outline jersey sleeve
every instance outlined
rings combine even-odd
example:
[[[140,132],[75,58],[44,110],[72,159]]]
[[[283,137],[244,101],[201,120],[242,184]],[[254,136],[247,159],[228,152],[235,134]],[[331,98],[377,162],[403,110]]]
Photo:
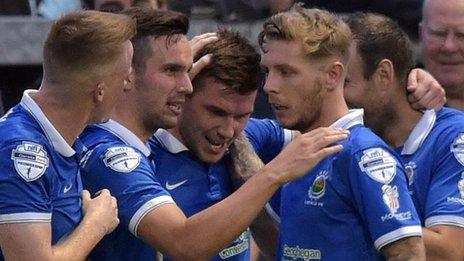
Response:
[[[262,159],[264,163],[268,163],[270,161],[280,153],[284,146],[288,144],[293,138],[291,130],[285,129],[281,127],[278,123],[272,120],[268,119],[250,119],[245,129],[245,132],[250,142],[254,148],[258,156]]]
[[[437,162],[433,170],[424,210],[425,224],[426,227],[431,227],[435,225],[450,225],[464,228],[464,133],[455,134],[447,133],[443,137],[443,141],[438,140],[437,144],[450,144],[447,146],[441,146],[437,153]]]
[[[158,181],[155,176],[153,163],[140,152],[129,146],[113,146],[99,145],[94,150],[88,152],[86,162],[81,165],[84,188],[89,190],[92,194],[102,189],[108,189],[117,200],[118,204],[118,214],[122,225],[128,228],[131,233],[137,236],[137,230],[140,222],[146,214],[164,204],[175,203],[168,192],[164,190]]]
[[[406,178],[403,167],[395,155],[389,149],[382,147],[371,147],[355,153],[351,158],[350,171],[349,176],[352,192],[354,196],[354,203],[369,231],[375,246],[379,250],[384,246],[405,237],[416,236],[421,236],[422,232],[421,225],[408,189]]]
[[[52,210],[50,194],[51,181],[49,177],[50,169],[53,164],[46,148],[43,144],[31,141],[17,141],[6,144],[2,144],[0,151],[0,188],[0,224],[5,223],[49,222],[51,222]]]

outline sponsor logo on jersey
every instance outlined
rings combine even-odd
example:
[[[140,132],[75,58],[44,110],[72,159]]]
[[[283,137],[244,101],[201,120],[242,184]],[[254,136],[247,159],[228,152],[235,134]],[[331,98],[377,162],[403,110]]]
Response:
[[[369,177],[378,182],[385,184],[387,184],[391,182],[396,174],[396,170],[397,162],[393,156],[387,151],[381,148],[372,148],[363,151],[363,155],[359,163],[358,163],[361,170],[366,173]]]
[[[450,148],[451,151],[460,164],[464,165],[464,133],[460,133],[458,136],[451,145]]]
[[[395,214],[397,211],[399,207],[399,194],[397,188],[397,186],[383,185],[382,187],[383,199],[384,203],[389,207],[390,211],[390,213]]]
[[[220,252],[219,253],[219,257],[220,255],[221,259],[226,259],[244,252],[245,251],[249,248],[249,236],[250,234],[249,229],[247,229],[234,241],[233,245],[229,247],[224,249]]]
[[[406,211],[408,212],[396,213],[398,214],[391,213],[385,214],[385,215],[381,217],[382,222],[389,221],[387,220],[395,219],[399,221],[403,221],[408,220],[412,218],[412,215],[410,211]]]
[[[322,255],[320,250],[316,249],[310,249],[300,248],[299,246],[291,247],[285,244],[282,252],[283,256],[287,258],[291,258],[291,260],[299,259],[306,260],[318,260],[322,259]]]
[[[139,166],[141,159],[141,155],[132,148],[128,147],[113,147],[106,150],[104,161],[105,165],[109,167],[115,171],[120,172],[127,173],[132,171]]]
[[[410,161],[412,162],[408,162],[405,166],[405,169],[406,175],[408,179],[408,183],[410,187],[414,181],[415,168],[417,167],[415,163],[416,162]]]
[[[12,150],[11,158],[14,162],[14,165],[17,172],[23,179],[29,182],[36,180],[42,176],[45,172],[49,165],[49,160],[48,155],[46,151],[41,144],[25,141]]]
[[[189,180],[187,179],[185,180],[183,180],[183,181],[172,184],[169,184],[168,181],[166,181],[165,186],[167,190],[173,190],[181,186],[187,182]]]

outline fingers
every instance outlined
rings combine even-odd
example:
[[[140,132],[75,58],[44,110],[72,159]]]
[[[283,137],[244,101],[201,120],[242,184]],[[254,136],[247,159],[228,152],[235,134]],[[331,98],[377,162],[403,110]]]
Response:
[[[437,110],[441,109],[446,102],[445,93],[441,86],[432,84],[422,96],[423,97],[409,97],[410,96],[414,94],[409,94],[408,99],[410,101],[411,105],[414,109],[420,110],[427,109],[433,109]]]
[[[95,193],[95,197],[99,197],[97,196],[103,195],[103,196],[105,195],[109,196],[111,195],[109,190],[107,189],[103,189]]]
[[[412,69],[408,76],[407,87],[408,92],[414,92],[417,88],[418,77],[418,73],[420,69]]]
[[[307,137],[309,138],[314,137],[315,139],[320,138],[324,137],[323,136],[340,134],[345,133],[345,134],[349,134],[349,131],[341,128],[327,127],[321,127],[301,135],[301,137]]]
[[[84,204],[90,201],[91,200],[91,196],[88,190],[83,190],[81,194],[83,203]]]
[[[204,34],[203,34],[196,36],[189,41],[192,51],[193,56],[195,57],[198,52],[202,49],[204,48],[204,46],[208,44],[218,40],[217,34],[215,33],[206,33]]]
[[[320,150],[316,153],[316,157],[320,159],[322,159],[328,156],[339,152],[342,151],[343,147],[343,146],[339,144],[337,145],[336,145],[324,148]]]
[[[314,145],[317,150],[323,149],[324,148],[336,142],[346,139],[348,136],[349,135],[345,133],[341,133],[341,134],[330,135],[324,136],[317,140]]]
[[[189,76],[190,80],[193,80],[199,72],[209,64],[211,63],[212,59],[212,54],[208,54],[199,59],[198,61],[193,64],[191,69],[189,72]]]

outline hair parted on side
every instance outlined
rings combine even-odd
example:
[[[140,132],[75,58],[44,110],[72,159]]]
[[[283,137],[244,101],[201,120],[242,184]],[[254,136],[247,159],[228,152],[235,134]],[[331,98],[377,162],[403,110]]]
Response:
[[[55,21],[50,30],[44,45],[43,54],[44,77],[49,81],[55,82],[60,80],[69,81],[66,76],[72,77],[82,75],[97,75],[105,72],[104,65],[110,65],[123,53],[123,43],[131,39],[136,33],[135,23],[131,18],[124,15],[98,12],[99,11],[78,11],[67,15],[62,18]]]
[[[392,62],[397,78],[401,84],[406,83],[408,74],[414,65],[412,46],[411,42],[408,36],[399,26],[395,21],[383,15],[371,13],[362,13],[358,12],[348,16],[347,22],[352,31],[358,52],[362,58],[364,75],[364,79],[370,79],[376,70],[379,63],[382,59],[387,59]]]
[[[212,60],[195,78],[193,84],[195,86],[194,91],[202,86],[202,80],[208,77],[212,77],[217,81],[227,86],[228,88],[241,94],[246,94],[256,90],[263,85],[265,76],[260,64],[261,56],[249,41],[238,33],[225,29],[221,29],[217,32],[218,40],[208,44],[193,58],[195,62],[205,55],[212,54]]]
[[[136,73],[144,72],[146,60],[152,56],[152,49],[151,41],[162,36],[167,36],[166,43],[167,46],[176,42],[179,35],[186,35],[189,28],[189,20],[187,16],[181,13],[170,11],[164,11],[147,8],[134,7],[122,12],[125,14],[130,16],[136,21],[137,33],[133,39],[132,37],[132,43],[134,48],[133,65]]]
[[[351,33],[347,24],[338,16],[325,10],[317,9],[307,9],[296,3],[289,11],[279,13],[272,16],[264,23],[263,28],[258,37],[259,44],[262,50],[265,51],[265,45],[266,41],[275,40],[291,41],[302,42],[304,54],[308,57],[315,58],[325,58],[333,56],[340,57],[345,64],[349,58],[349,47],[351,43]]]

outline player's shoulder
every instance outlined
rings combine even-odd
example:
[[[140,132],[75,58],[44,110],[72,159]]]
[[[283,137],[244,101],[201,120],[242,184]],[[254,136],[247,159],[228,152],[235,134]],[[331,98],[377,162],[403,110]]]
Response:
[[[274,120],[270,119],[266,119],[250,118],[246,126],[245,131],[249,132],[252,131],[258,131],[268,129],[284,129]]]
[[[434,130],[439,131],[443,131],[447,129],[460,131],[464,131],[464,112],[459,111],[455,109],[449,108],[442,108],[440,111],[436,112],[436,118],[434,126]]]
[[[378,136],[371,130],[363,125],[359,124],[354,126],[349,129],[350,134],[346,140],[342,142],[342,144],[347,152],[351,154],[354,154],[358,152],[363,151],[370,148],[388,148],[387,144]]]
[[[3,145],[2,147],[10,143],[25,140],[32,141],[41,144],[47,144],[48,142],[47,138],[42,130],[40,126],[33,116],[20,106],[18,105],[14,107],[6,114],[0,119],[0,135],[2,138],[0,141]]]
[[[428,139],[432,145],[437,146],[437,149],[444,146],[448,148],[449,146],[453,147],[464,150],[464,113],[460,111],[450,108],[444,108],[436,113],[436,119],[433,127],[429,135]]]

